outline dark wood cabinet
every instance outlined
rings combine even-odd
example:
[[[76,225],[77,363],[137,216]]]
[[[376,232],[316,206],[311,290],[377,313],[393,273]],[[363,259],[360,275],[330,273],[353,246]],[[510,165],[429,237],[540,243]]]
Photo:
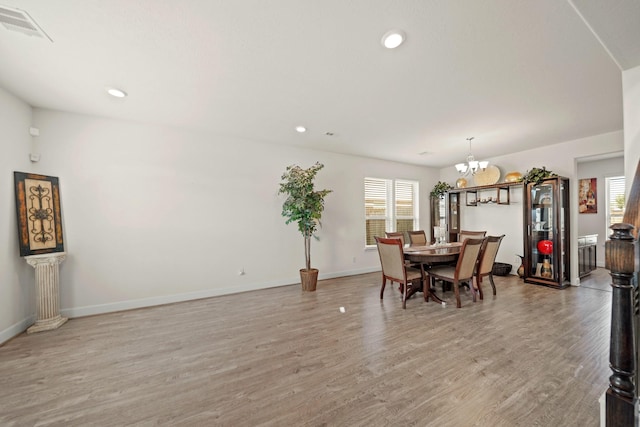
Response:
[[[448,193],[447,196],[447,241],[450,242],[456,242],[460,231],[460,193]]]
[[[427,234],[429,239],[430,243],[436,243],[436,237],[434,231],[434,227],[446,227],[447,220],[446,205],[446,199],[443,195],[443,197],[430,197],[430,222],[431,226]]]
[[[438,198],[430,197],[430,220],[431,226],[429,232],[429,239],[431,243],[435,243],[437,237],[435,231],[435,227],[442,227],[445,234],[442,237],[448,242],[455,242],[460,229],[460,193],[447,193],[446,196]]]
[[[598,234],[582,236],[578,237],[578,254],[579,276],[581,278],[589,274],[596,269],[596,253]]]
[[[570,284],[569,273],[570,236],[569,217],[569,179],[562,177],[553,177],[545,180],[539,184],[529,183],[524,188],[524,281],[556,288],[564,288]]]

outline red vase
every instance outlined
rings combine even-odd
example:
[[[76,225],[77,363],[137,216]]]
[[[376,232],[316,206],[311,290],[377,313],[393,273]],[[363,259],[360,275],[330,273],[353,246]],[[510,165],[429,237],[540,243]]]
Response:
[[[553,251],[553,242],[549,240],[542,240],[538,242],[537,247],[538,251],[542,254],[545,255],[550,255]]]

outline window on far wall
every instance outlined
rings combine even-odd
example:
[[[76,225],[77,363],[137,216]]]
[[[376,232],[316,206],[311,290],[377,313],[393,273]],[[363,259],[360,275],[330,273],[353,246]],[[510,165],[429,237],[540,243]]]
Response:
[[[609,177],[605,178],[606,186],[606,217],[607,231],[606,236],[610,236],[612,232],[609,227],[614,224],[623,222],[623,218],[625,205],[625,176],[618,176],[616,177]]]
[[[414,181],[371,178],[365,178],[364,182],[365,190],[365,213],[366,235],[366,246],[375,246],[375,236],[384,237],[386,231],[413,231],[418,225],[418,182]]]

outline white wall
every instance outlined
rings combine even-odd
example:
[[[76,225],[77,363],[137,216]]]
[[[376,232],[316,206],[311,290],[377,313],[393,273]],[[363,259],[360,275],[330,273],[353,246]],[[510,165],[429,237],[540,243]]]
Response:
[[[604,267],[605,263],[605,243],[607,239],[609,230],[606,219],[606,188],[605,177],[624,176],[624,159],[622,156],[613,158],[577,163],[577,180],[582,179],[597,178],[597,213],[578,213],[577,231],[579,235],[598,234],[598,241],[596,253],[597,257],[596,261],[598,267]]]
[[[1,93],[3,131],[12,138],[3,138],[3,155],[0,164],[8,178],[3,188],[6,214],[0,219],[8,237],[0,258],[9,268],[0,272],[4,284],[0,291],[0,331],[6,336],[24,330],[34,315],[33,272],[18,256],[11,171],[16,170],[59,176],[67,258],[60,268],[62,314],[78,316],[299,282],[297,270],[303,266],[303,242],[294,225],[285,225],[280,213],[282,198],[276,194],[282,172],[288,164],[312,165],[316,160],[326,164],[318,177],[318,187],[334,189],[328,198],[319,242],[312,242],[312,262],[324,278],[380,270],[377,252],[364,250],[363,177],[417,179],[420,183],[421,228],[428,229],[428,193],[439,178],[454,183],[456,173],[448,168],[440,171],[416,166],[214,136],[174,129],[39,109],[34,110],[8,94]],[[575,179],[575,158],[622,150],[622,132],[615,132],[488,160],[506,172],[544,165],[562,175]],[[522,252],[522,214],[518,190],[512,190],[513,205],[472,208],[487,215],[486,228],[492,234],[508,234],[497,260],[518,265],[514,255]],[[33,142],[42,159],[33,165],[28,160],[29,124],[39,128],[42,135]],[[463,208],[462,226],[473,229],[482,217],[470,216]],[[243,267],[246,273],[243,277],[236,274]]]
[[[60,269],[62,314],[76,316],[299,282],[298,270],[305,266],[303,241],[295,224],[285,225],[281,212],[282,198],[277,195],[280,178],[287,165],[296,163],[306,168],[316,161],[326,164],[317,177],[317,187],[334,190],[327,198],[320,241],[312,241],[312,265],[319,269],[322,278],[379,270],[377,251],[364,250],[363,180],[364,176],[420,180],[420,208],[423,227],[428,227],[428,193],[437,179],[438,171],[416,166],[199,134],[176,129],[35,109],[33,118],[41,133],[37,141],[41,156],[37,172],[59,177],[68,257]],[[242,268],[247,275],[237,275]]]
[[[628,195],[636,171],[639,166],[640,156],[640,66],[622,72],[623,90],[624,122],[624,137],[625,143],[624,147],[625,159],[625,165],[626,189]]]
[[[19,257],[13,171],[29,172],[31,168],[29,157],[32,139],[29,133],[31,122],[31,108],[22,101],[0,88],[0,130],[2,134],[0,138],[0,171],[2,175],[0,182],[0,234],[2,238],[0,242],[0,343],[20,333],[34,321],[35,302],[33,281],[36,272]]]
[[[506,173],[517,170],[523,174],[532,168],[545,166],[547,169],[570,179],[570,190],[572,207],[577,206],[576,163],[577,158],[620,152],[624,150],[623,131],[618,131],[574,140],[508,155],[486,159],[501,170],[501,181]],[[522,187],[511,188],[512,204],[508,206],[486,205],[478,207],[461,207],[461,228],[466,229],[487,229],[489,234],[506,234],[496,260],[500,262],[513,263],[513,274],[519,265],[519,259],[514,255],[523,253],[523,232]],[[577,243],[571,246],[571,270],[572,284],[578,285]],[[453,186],[458,176],[454,167],[449,167],[440,170],[440,178]],[[572,227],[570,227],[571,242],[577,242],[578,233],[577,228],[578,216],[577,209],[572,209],[570,213]],[[471,179],[469,185],[474,185]]]

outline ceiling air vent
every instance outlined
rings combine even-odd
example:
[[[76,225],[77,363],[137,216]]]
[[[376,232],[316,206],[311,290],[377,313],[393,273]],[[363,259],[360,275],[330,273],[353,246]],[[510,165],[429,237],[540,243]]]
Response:
[[[22,10],[9,8],[5,6],[0,6],[0,22],[6,29],[19,32],[30,36],[34,36],[47,39],[53,42],[53,41],[31,17],[28,13]]]

